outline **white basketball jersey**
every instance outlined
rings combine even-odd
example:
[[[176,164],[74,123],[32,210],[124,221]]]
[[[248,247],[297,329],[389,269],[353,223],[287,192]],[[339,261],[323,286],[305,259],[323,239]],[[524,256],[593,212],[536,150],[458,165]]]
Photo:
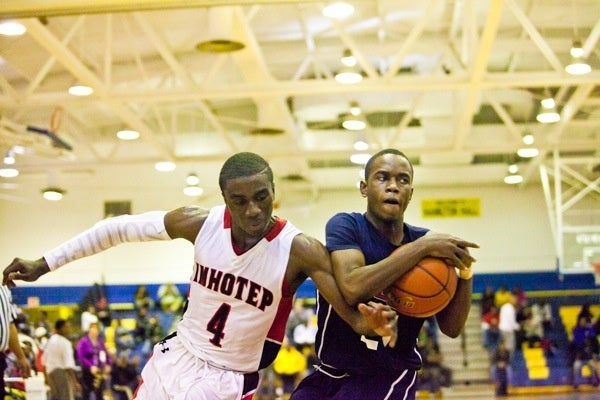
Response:
[[[253,247],[241,254],[235,253],[231,237],[231,216],[225,206],[218,206],[211,209],[195,241],[195,265],[190,281],[189,303],[186,311],[178,326],[178,333],[185,347],[195,355],[215,366],[242,372],[253,372],[258,370],[264,342],[268,338],[281,343],[292,302],[294,296],[283,293],[284,279],[293,238],[301,232],[289,222],[279,218],[266,236]]]

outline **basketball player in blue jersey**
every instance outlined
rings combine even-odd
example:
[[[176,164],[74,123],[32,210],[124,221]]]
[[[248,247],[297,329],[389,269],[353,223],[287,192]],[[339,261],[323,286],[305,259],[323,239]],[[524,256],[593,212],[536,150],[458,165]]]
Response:
[[[426,256],[440,257],[458,268],[460,277],[456,293],[448,305],[435,316],[442,332],[451,337],[457,337],[461,332],[470,309],[472,286],[472,274],[471,265],[474,260],[467,250],[478,245],[449,235],[428,233],[428,229],[410,225],[404,222],[404,214],[413,193],[413,166],[401,151],[386,148],[372,156],[365,167],[365,179],[360,185],[360,192],[367,200],[367,213],[339,213],[332,217],[326,225],[326,245],[331,255],[335,278],[346,300],[351,304],[371,300],[385,302],[383,291]],[[303,380],[291,397],[292,400],[314,400],[318,399],[337,400],[408,400],[416,397],[416,378],[422,362],[416,347],[418,335],[425,319],[398,315],[398,339],[394,348],[385,345],[383,338],[367,337],[353,331],[333,308],[326,298],[318,296],[318,330],[315,347],[320,363],[314,372]]]
[[[273,362],[281,344],[295,291],[309,275],[318,289],[344,320],[360,333],[374,337],[390,335],[395,340],[395,311],[379,304],[359,304],[358,309],[346,303],[333,278],[329,255],[322,243],[304,234],[289,222],[272,215],[274,194],[273,173],[267,162],[254,153],[238,153],[229,158],[221,169],[219,181],[225,205],[206,210],[195,207],[186,207],[167,212],[153,212],[109,218],[45,254],[39,260],[31,261],[16,258],[4,271],[3,283],[14,287],[14,280],[33,281],[71,261],[94,254],[123,242],[176,239],[181,238],[194,244],[194,265],[190,280],[188,304],[176,331],[155,345],[152,355],[141,373],[142,381],[135,394],[134,399],[153,400],[173,399],[182,400],[241,400],[251,399],[259,384],[259,370]]]

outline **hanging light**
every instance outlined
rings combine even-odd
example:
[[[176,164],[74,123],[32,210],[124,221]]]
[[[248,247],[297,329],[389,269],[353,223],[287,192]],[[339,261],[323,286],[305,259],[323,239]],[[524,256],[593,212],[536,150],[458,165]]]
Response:
[[[336,19],[344,19],[348,17],[354,13],[354,6],[346,2],[342,1],[336,1],[338,2],[333,2],[324,7],[322,11],[323,15],[329,18]]]
[[[522,158],[530,158],[537,157],[539,154],[539,149],[538,149],[534,147],[524,147],[517,150],[517,152],[518,156]]]
[[[140,137],[140,133],[136,130],[122,129],[117,132],[116,135],[120,140],[127,141],[135,140],[139,138]]]
[[[176,169],[176,165],[174,162],[170,161],[160,161],[155,164],[155,169],[160,172],[168,172],[172,171]]]
[[[591,66],[586,62],[584,57],[585,53],[580,40],[574,40],[573,45],[570,51],[571,58],[571,62],[564,68],[566,72],[572,75],[582,75],[591,72]]]
[[[352,53],[350,49],[345,49],[342,56],[340,60],[343,65],[347,67],[352,67],[356,66],[357,62],[356,59]]]
[[[523,177],[519,174],[518,173],[512,174],[508,173],[504,178],[504,183],[509,184],[517,184],[523,182]]]
[[[13,178],[18,176],[19,175],[19,171],[15,168],[9,167],[4,167],[0,168],[0,177],[7,178]]]
[[[68,93],[74,96],[84,97],[87,96],[91,95],[93,93],[93,89],[89,86],[81,84],[76,84],[69,87],[68,92]]]
[[[350,113],[345,115],[343,119],[342,124],[343,128],[356,131],[365,129],[366,125],[366,120],[364,116],[360,107],[356,101],[352,101],[350,104]]]
[[[547,97],[541,100],[541,108],[539,113],[537,114],[536,119],[538,122],[545,123],[554,123],[560,121],[560,115],[556,109],[556,103],[552,97]]]
[[[63,196],[66,192],[66,191],[60,188],[56,187],[48,187],[42,190],[42,192],[44,199],[51,201],[60,201],[63,197]]]
[[[190,173],[186,178],[186,185],[183,190],[184,194],[191,197],[198,197],[202,195],[204,191],[199,185],[200,181],[199,177],[194,173]]]
[[[371,157],[371,155],[367,153],[355,153],[350,156],[350,161],[355,164],[360,165],[365,165]]]
[[[522,142],[526,145],[531,145],[534,143],[535,139],[533,135],[530,131],[524,131],[522,137]]]
[[[353,145],[354,150],[359,151],[365,151],[369,149],[369,144],[364,140],[365,139],[361,137],[355,141]]]
[[[26,32],[26,28],[23,24],[13,21],[5,21],[0,23],[0,35],[9,36],[18,36],[22,35]]]
[[[343,66],[345,67],[341,68],[335,76],[335,80],[339,83],[346,84],[354,84],[359,82],[363,79],[362,75],[359,70],[355,67],[349,67]]]

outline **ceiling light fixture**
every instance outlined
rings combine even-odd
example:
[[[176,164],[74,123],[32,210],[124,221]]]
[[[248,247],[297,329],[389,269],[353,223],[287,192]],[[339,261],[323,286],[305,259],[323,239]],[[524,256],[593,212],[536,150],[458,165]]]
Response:
[[[356,59],[352,53],[350,49],[345,49],[342,56],[340,60],[343,65],[347,67],[352,67],[356,66],[357,62]]]
[[[522,137],[522,142],[526,145],[531,145],[534,143],[535,139],[533,135],[530,131],[524,131]]]
[[[338,2],[333,2],[325,6],[322,11],[323,15],[329,18],[336,19],[340,20],[348,17],[354,13],[354,6],[346,2],[342,1],[336,1]]]
[[[523,176],[517,173],[508,173],[504,178],[504,183],[513,185],[516,184],[523,182]]]
[[[13,21],[5,21],[0,24],[0,35],[9,36],[18,36],[22,35],[26,32],[26,28],[23,24]]]
[[[191,197],[198,197],[202,195],[204,191],[199,185],[200,181],[199,177],[194,173],[190,173],[186,178],[186,185],[183,190],[184,194]]]
[[[0,177],[5,178],[13,178],[19,175],[19,171],[15,168],[9,167],[2,167],[4,168],[0,168]]]
[[[353,146],[354,150],[359,151],[365,151],[369,149],[369,145],[362,137],[360,138],[354,142]]]
[[[123,129],[124,130],[119,130],[116,135],[120,140],[127,141],[135,140],[139,138],[141,134],[137,131],[133,130]]]
[[[342,122],[343,129],[358,131],[366,128],[366,120],[359,105],[355,100],[350,103],[350,113],[345,115]]]
[[[371,157],[371,155],[367,153],[355,153],[350,156],[350,161],[355,164],[360,165],[365,165]]]
[[[56,187],[48,187],[44,189],[43,188],[42,193],[43,197],[47,200],[52,201],[60,201],[63,197],[63,196],[66,192],[66,191],[60,188]]]
[[[536,120],[541,123],[554,123],[560,121],[560,115],[556,109],[556,103],[552,97],[547,97],[541,100],[541,107],[540,112],[536,115]]]
[[[540,154],[539,149],[538,149],[534,147],[525,147],[517,150],[517,153],[519,157],[524,158],[531,158],[536,157]]]
[[[89,86],[80,84],[75,84],[77,85],[73,85],[68,89],[68,93],[74,96],[84,97],[87,96],[91,95],[93,93],[93,89]]]
[[[570,51],[571,58],[571,62],[564,68],[566,72],[572,75],[583,75],[591,72],[591,66],[586,62],[584,57],[585,53],[580,40],[574,40],[573,45]]]
[[[174,162],[170,161],[160,161],[155,164],[155,169],[160,172],[168,172],[172,171],[176,169],[176,165]]]

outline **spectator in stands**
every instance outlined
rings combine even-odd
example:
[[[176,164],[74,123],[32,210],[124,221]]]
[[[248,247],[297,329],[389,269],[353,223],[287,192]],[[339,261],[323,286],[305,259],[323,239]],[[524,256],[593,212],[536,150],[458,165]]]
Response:
[[[542,321],[542,325],[544,336],[546,336],[551,331],[553,323],[552,309],[550,304],[546,302],[544,298],[539,298],[536,302],[531,305],[531,313]]]
[[[147,339],[147,335],[149,330],[149,311],[148,307],[141,307],[138,311],[136,318],[135,325],[134,337],[137,344],[143,343]]]
[[[511,355],[504,342],[501,342],[494,353],[492,360],[492,374],[495,384],[495,392],[496,396],[508,396],[508,385],[511,373],[510,364]]]
[[[166,312],[177,313],[181,310],[184,303],[184,298],[181,294],[177,286],[170,282],[166,282],[160,286],[157,292],[157,296],[159,304],[162,310]]]
[[[136,290],[134,294],[134,298],[133,300],[135,309],[139,312],[142,308],[153,309],[155,305],[155,300],[151,297],[147,288],[145,285],[139,285]]]
[[[130,361],[128,352],[122,352],[117,355],[111,367],[111,388],[113,392],[115,400],[130,400],[133,398],[133,394],[139,382],[138,366],[134,363],[133,359]]]
[[[296,327],[306,321],[311,319],[314,313],[311,308],[305,306],[305,300],[301,298],[296,298],[295,300],[286,325],[286,335],[288,339],[291,343],[295,345],[294,338],[294,331]]]
[[[96,400],[102,400],[107,378],[110,376],[110,367],[112,362],[103,340],[100,335],[99,322],[90,324],[87,334],[78,341],[76,352],[77,359],[79,362],[81,369],[82,400],[91,400],[90,394],[94,394]]]
[[[495,292],[494,288],[491,284],[487,284],[485,288],[483,294],[482,292],[481,307],[481,313],[482,317],[493,307],[491,306],[495,306]]]
[[[62,319],[58,319],[55,323],[54,333],[48,340],[44,348],[42,358],[48,384],[50,388],[50,392],[52,400],[74,400],[77,394],[81,392],[81,386],[77,378],[74,350],[71,342],[69,339],[72,329],[69,321]]]
[[[599,371],[599,346],[597,337],[594,335],[587,335],[583,341],[582,345],[577,347],[575,351],[573,367],[573,387],[577,388],[579,383],[584,377],[584,368],[588,368],[591,379],[591,384],[596,387],[600,384]],[[585,321],[585,316],[580,319]]]
[[[294,338],[293,340],[296,347],[305,355],[311,352],[314,347],[317,331],[317,326],[312,317],[310,320],[306,320],[302,323],[296,326],[294,330]]]
[[[499,312],[498,308],[493,304],[490,309],[483,315],[481,324],[483,339],[483,346],[487,349],[490,356],[493,354],[501,341],[501,333],[499,327]]]
[[[539,314],[533,314],[530,307],[524,307],[525,313],[525,318],[521,324],[520,323],[523,334],[523,341],[528,343],[529,348],[538,347],[540,346],[543,338],[544,337],[542,321]]]
[[[417,348],[423,360],[423,364],[418,376],[418,380],[419,388],[428,390],[433,398],[436,396],[441,397],[441,387],[449,387],[451,383],[451,370],[443,365],[443,356],[440,350],[439,346],[427,332],[422,332]]]
[[[96,309],[93,304],[89,303],[86,309],[81,314],[81,330],[83,333],[87,333],[91,324],[94,323],[98,323],[99,319],[96,313]]]
[[[134,334],[131,330],[125,327],[122,319],[117,319],[117,324],[115,328],[114,337],[116,349],[118,353],[125,351],[134,349],[136,344]]]
[[[276,394],[286,399],[288,399],[295,388],[300,379],[303,377],[307,367],[307,360],[304,354],[291,344],[288,338],[284,337],[282,345],[273,363],[273,370],[276,376],[281,383],[280,390],[276,390]]]
[[[591,324],[593,320],[593,315],[591,311],[590,304],[591,303],[584,303],[581,308],[577,316],[577,321],[578,321],[582,318],[580,317],[585,317],[587,322],[587,323]]]
[[[504,345],[510,354],[514,353],[516,346],[516,331],[519,331],[520,326],[517,322],[516,298],[510,293],[508,299],[500,308],[499,315],[499,327]]]
[[[516,307],[519,309],[524,308],[527,304],[527,296],[525,291],[519,283],[516,283],[513,288],[512,293],[515,298],[516,298]]]
[[[501,284],[495,294],[495,305],[500,309],[507,301],[513,297],[512,293],[510,292],[505,284]]]

